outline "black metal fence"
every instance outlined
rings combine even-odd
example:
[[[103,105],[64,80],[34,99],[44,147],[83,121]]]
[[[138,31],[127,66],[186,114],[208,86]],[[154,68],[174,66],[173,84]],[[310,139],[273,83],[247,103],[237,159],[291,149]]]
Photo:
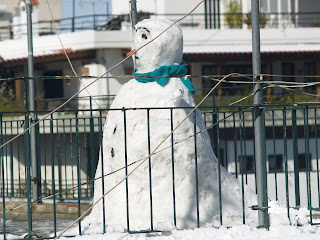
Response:
[[[93,182],[98,159],[99,151],[102,141],[102,131],[107,111],[126,111],[126,109],[91,109],[87,110],[61,110],[42,122],[37,126],[38,178],[33,178],[31,173],[30,158],[29,133],[1,148],[1,193],[3,205],[3,216],[2,231],[9,233],[8,227],[11,223],[6,222],[9,212],[14,210],[5,207],[5,203],[14,198],[19,198],[22,202],[28,200],[31,208],[32,190],[36,181],[39,185],[39,195],[55,205],[66,200],[73,202],[78,206],[78,216],[82,214],[81,205],[92,198],[94,189]],[[268,187],[268,196],[273,199],[282,201],[287,208],[288,216],[290,208],[308,207],[310,216],[309,221],[314,224],[314,216],[319,214],[320,206],[319,151],[320,109],[317,103],[311,104],[281,104],[265,105],[266,146]],[[233,175],[240,180],[242,187],[246,184],[256,191],[254,144],[253,136],[254,120],[252,106],[240,106],[224,107],[213,106],[202,108],[203,117],[210,136],[213,149],[221,164]],[[17,116],[10,116],[3,111],[0,115],[1,133],[0,139],[2,144],[23,131],[27,126],[28,118],[23,115]],[[51,232],[57,232],[57,214],[55,209],[52,213],[54,220]],[[32,227],[32,214],[30,209],[29,231]],[[37,111],[37,118],[41,117],[46,111]],[[245,223],[245,215],[247,210],[243,209],[243,223]],[[194,130],[192,138],[200,133]],[[140,109],[140,111],[150,111],[151,109]],[[221,221],[224,213],[220,211]],[[105,173],[105,182],[109,173]],[[177,144],[172,140],[171,145]],[[180,110],[175,108],[170,111]]]

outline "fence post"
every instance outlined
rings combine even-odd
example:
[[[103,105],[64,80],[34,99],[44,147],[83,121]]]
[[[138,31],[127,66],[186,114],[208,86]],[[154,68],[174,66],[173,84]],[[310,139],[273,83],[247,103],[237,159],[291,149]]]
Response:
[[[33,47],[32,24],[32,7],[31,0],[26,0],[27,22],[27,26],[28,48],[28,78],[29,76],[28,85],[29,101],[30,121],[32,125],[35,121],[35,88],[33,76],[34,76],[33,52]],[[33,201],[39,201],[39,185],[37,161],[36,136],[36,128],[31,128],[30,131],[30,154],[32,170],[32,178],[34,185],[32,195]]]
[[[28,235],[30,236],[32,232],[32,215],[31,194],[31,188],[30,159],[30,134],[28,130],[24,135],[24,141],[25,161],[26,174],[27,198],[27,203],[28,223]],[[27,88],[28,86],[26,78],[24,81],[24,86],[25,92],[24,90],[25,105],[25,109],[27,112],[28,108],[28,95]],[[25,119],[25,129],[29,129],[29,114],[26,114]]]
[[[300,205],[300,199],[299,172],[298,152],[298,150],[297,125],[296,110],[293,104],[292,114],[292,133],[293,149],[294,169],[295,189],[295,195],[296,207],[299,207]],[[294,103],[295,99],[294,98],[294,91],[292,91],[292,103]]]
[[[252,66],[254,77],[254,122],[255,126],[254,130],[255,142],[256,169],[257,181],[258,203],[258,213],[259,225],[262,227],[269,227],[268,205],[267,188],[266,158],[265,134],[264,133],[265,129],[264,122],[264,111],[261,107],[263,94],[262,91],[262,84],[257,81],[261,72],[261,64],[260,41],[259,16],[259,0],[251,0],[252,24]]]

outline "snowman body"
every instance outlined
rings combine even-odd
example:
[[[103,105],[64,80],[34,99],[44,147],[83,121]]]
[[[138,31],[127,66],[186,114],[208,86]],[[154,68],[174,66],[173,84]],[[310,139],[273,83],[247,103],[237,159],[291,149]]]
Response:
[[[96,178],[109,173],[115,172],[104,178],[103,185],[101,179],[95,181],[94,197],[93,202],[97,201],[103,194],[118,183],[142,161],[146,159],[130,176],[104,198],[104,204],[101,200],[84,221],[98,224],[103,222],[103,210],[105,214],[105,221],[107,225],[122,225],[125,229],[134,230],[140,230],[157,229],[158,223],[165,222],[175,223],[177,228],[190,228],[207,223],[211,223],[219,219],[221,207],[223,216],[241,216],[243,206],[241,184],[222,167],[220,171],[221,190],[221,206],[219,193],[219,163],[212,149],[209,136],[206,129],[199,109],[187,117],[195,105],[194,99],[181,78],[171,77],[163,87],[156,82],[144,83],[132,79],[121,88],[112,104],[111,109],[117,109],[109,111],[104,128],[103,141],[96,173]],[[135,57],[136,69],[141,73],[151,71],[163,65],[180,64],[182,60],[182,34],[180,29],[176,26],[167,32],[148,47],[137,52]],[[160,20],[145,20],[135,25],[136,32],[134,38],[134,48],[138,47],[168,26],[171,22]],[[256,195],[246,190],[244,202],[247,207],[254,199]],[[163,141],[182,121],[184,121],[174,132],[172,136]],[[163,142],[153,155],[148,158],[149,154]]]

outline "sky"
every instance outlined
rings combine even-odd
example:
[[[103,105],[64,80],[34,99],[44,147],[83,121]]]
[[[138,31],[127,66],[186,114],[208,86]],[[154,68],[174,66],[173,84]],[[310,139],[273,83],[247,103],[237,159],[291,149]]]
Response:
[[[106,14],[107,12],[107,2],[108,4],[108,8],[109,8],[108,12],[111,13],[111,0],[62,0],[62,4],[63,18],[65,18],[72,17],[73,13],[73,2],[75,2],[75,16],[92,15],[93,13],[98,14]]]

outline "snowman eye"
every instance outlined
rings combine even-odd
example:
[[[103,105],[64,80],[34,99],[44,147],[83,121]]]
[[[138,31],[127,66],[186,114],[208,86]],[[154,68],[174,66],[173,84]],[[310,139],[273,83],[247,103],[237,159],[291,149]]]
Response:
[[[142,36],[141,37],[147,40],[147,38],[146,34],[142,34]]]

